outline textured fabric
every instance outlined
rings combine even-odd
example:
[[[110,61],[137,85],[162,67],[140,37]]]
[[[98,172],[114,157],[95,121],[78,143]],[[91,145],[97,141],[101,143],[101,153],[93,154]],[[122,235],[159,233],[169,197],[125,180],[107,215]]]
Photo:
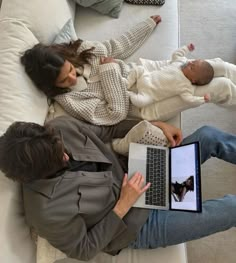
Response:
[[[203,208],[202,213],[198,214],[194,213],[174,211],[170,211],[152,210],[147,222],[143,227],[136,240],[129,245],[130,248],[137,249],[151,249],[173,245],[197,239],[219,232],[224,231],[236,226],[236,195],[228,195],[223,198],[212,200],[210,200],[203,202]]]
[[[127,78],[129,71],[129,67],[125,62],[121,60],[126,58],[139,48],[152,32],[156,25],[153,19],[149,18],[138,24],[129,31],[118,38],[100,42],[84,41],[78,51],[79,52],[92,47],[95,47],[94,53],[96,56],[91,59],[91,65],[90,74],[87,79],[87,88],[79,91],[72,91],[65,94],[56,96],[55,99],[69,114],[77,118],[82,119],[94,124],[101,125],[112,125],[117,123],[126,118],[129,110],[129,98],[127,92]],[[116,59],[116,63],[100,64],[100,57],[111,56]],[[97,78],[100,81],[96,81]]]
[[[163,5],[165,2],[165,0],[126,0],[124,1],[131,4],[142,5]]]
[[[121,10],[123,2],[123,0],[75,0],[78,4],[85,7],[89,7],[97,11],[102,14],[106,14],[112,17],[117,18],[119,17],[119,14]]]
[[[113,150],[120,154],[127,156],[129,151],[129,145],[131,142],[145,144],[153,145],[166,146],[168,145],[168,141],[166,137],[163,133],[161,129],[153,125],[149,122],[145,120],[140,122],[129,131],[124,138],[118,138],[113,140],[112,143]]]

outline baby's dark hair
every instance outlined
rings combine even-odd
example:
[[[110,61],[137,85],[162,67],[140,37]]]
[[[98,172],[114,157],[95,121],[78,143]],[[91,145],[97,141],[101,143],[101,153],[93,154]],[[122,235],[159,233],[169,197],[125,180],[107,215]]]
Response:
[[[199,86],[208,84],[209,83],[210,83],[214,76],[214,71],[212,66],[206,61],[202,61],[201,66],[201,68],[199,70],[199,75],[197,79],[195,80],[194,84]]]
[[[25,51],[25,52],[21,58],[21,62],[24,66],[26,72],[37,88],[44,92],[50,99],[56,96],[70,91],[70,88],[59,88],[55,86],[56,79],[59,77],[60,71],[66,60],[73,64],[75,67],[82,66],[90,63],[89,59],[93,56],[92,50],[95,48],[91,48],[78,53],[78,49],[83,41],[79,39],[73,42],[60,44],[44,45],[40,43]]]

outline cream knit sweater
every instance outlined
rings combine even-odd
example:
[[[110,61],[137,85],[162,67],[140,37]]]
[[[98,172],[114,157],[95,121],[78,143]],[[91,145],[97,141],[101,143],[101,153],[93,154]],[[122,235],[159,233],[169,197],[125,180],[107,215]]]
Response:
[[[149,37],[156,25],[153,19],[149,18],[135,26],[129,31],[125,33],[116,39],[111,39],[103,42],[93,41],[83,41],[78,51],[79,52],[95,46],[94,54],[96,55],[91,60],[91,65],[85,65],[75,87],[72,87],[72,91],[55,97],[55,99],[68,113],[76,118],[84,120],[97,125],[113,125],[126,118],[129,110],[129,97],[127,91],[127,77],[131,68],[122,60],[128,57],[142,45],[145,40]],[[100,57],[112,57],[116,59],[115,63],[100,64]]]

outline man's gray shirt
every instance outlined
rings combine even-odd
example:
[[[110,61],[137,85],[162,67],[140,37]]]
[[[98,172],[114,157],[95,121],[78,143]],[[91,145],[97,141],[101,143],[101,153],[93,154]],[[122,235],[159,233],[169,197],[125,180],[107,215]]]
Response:
[[[121,249],[128,246],[129,243],[135,239],[140,229],[148,217],[149,211],[145,209],[131,208],[127,215],[121,220],[112,210],[118,200],[124,173],[118,158],[108,146],[104,145],[114,138],[123,137],[133,126],[137,124],[137,121],[124,121],[114,126],[96,126],[82,122],[71,117],[59,117],[48,123],[53,127],[61,132],[64,144],[66,148],[72,155],[74,160],[94,162],[99,162],[103,163],[103,171],[96,172],[86,171],[67,171],[57,176],[47,179],[38,180],[31,183],[23,185],[23,194],[26,217],[28,224],[33,227],[40,236],[46,239],[55,247],[67,254],[68,257],[76,258],[82,260],[88,260],[94,257],[98,252],[102,251],[114,255]]]

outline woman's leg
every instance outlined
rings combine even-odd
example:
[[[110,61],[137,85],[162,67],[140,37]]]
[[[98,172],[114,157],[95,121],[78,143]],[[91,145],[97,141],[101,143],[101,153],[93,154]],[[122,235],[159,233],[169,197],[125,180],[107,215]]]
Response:
[[[130,248],[152,248],[163,247],[201,238],[236,226],[236,196],[232,195],[228,195],[220,199],[210,200],[203,202],[202,213],[197,213],[173,211],[151,210],[149,218],[141,230],[136,240],[130,244]]]
[[[223,160],[231,163],[236,164],[236,136],[232,134],[227,133],[213,127],[209,126],[203,126],[196,131],[192,134],[183,140],[182,144],[186,144],[191,142],[198,141],[200,142],[201,159],[201,163],[203,163],[208,159],[212,157],[216,157]]]

